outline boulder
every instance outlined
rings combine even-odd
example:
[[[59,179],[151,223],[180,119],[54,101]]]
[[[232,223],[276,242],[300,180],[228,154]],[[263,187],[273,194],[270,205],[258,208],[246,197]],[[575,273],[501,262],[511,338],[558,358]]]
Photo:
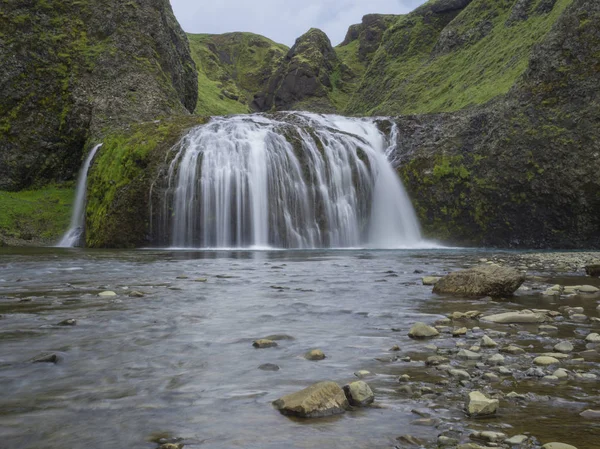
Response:
[[[546,316],[542,313],[536,313],[529,310],[523,310],[521,311],[513,311],[481,317],[481,320],[495,323],[506,324],[514,324],[541,323],[546,322]]]
[[[430,338],[439,335],[439,331],[436,329],[426,324],[421,322],[416,322],[411,328],[408,334],[409,337],[417,339],[420,338]]]
[[[283,397],[273,402],[274,407],[283,414],[307,418],[321,417],[344,413],[349,407],[348,401],[344,392],[337,383],[329,381],[314,384],[302,390]]]
[[[434,287],[433,292],[440,294],[449,294],[465,296],[476,296],[483,297],[488,296],[495,297],[510,296],[518,289],[525,280],[525,276],[511,268],[507,268],[494,265],[481,265],[476,267],[452,273],[444,277],[437,282]]]
[[[490,416],[495,414],[499,406],[499,401],[496,399],[491,399],[487,397],[479,391],[474,391],[469,394],[466,405],[466,411],[469,416],[474,417]]]
[[[367,383],[363,381],[356,381],[344,386],[343,389],[347,399],[349,403],[353,406],[362,407],[371,404],[374,400],[374,395],[372,391]]]

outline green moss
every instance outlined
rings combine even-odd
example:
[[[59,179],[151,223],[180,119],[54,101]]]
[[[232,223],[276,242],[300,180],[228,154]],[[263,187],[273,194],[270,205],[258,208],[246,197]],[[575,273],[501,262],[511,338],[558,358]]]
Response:
[[[46,186],[42,189],[13,192],[0,191],[0,236],[26,240],[38,238],[48,241],[56,239],[68,229],[74,196],[74,190],[70,184]]]

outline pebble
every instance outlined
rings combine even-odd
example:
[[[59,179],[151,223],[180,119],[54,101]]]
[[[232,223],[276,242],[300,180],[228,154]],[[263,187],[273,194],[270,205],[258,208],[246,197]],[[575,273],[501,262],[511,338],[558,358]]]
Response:
[[[574,350],[574,346],[569,342],[568,341],[564,341],[554,346],[554,350],[561,353],[569,353],[573,351]]]
[[[558,364],[559,360],[553,357],[545,356],[538,356],[540,357],[536,357],[533,361],[534,364],[541,366],[548,366],[554,364]]]
[[[117,296],[117,294],[113,291],[105,291],[98,293],[98,296],[103,297],[110,297]]]
[[[562,368],[558,368],[552,375],[559,379],[563,379],[568,377],[568,371]]]

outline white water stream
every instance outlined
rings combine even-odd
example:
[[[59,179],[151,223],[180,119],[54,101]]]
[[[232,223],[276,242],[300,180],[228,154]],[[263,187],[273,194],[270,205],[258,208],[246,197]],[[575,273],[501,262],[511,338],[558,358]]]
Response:
[[[290,113],[279,120],[261,115],[214,118],[210,123],[194,129],[183,139],[169,169],[167,191],[162,214],[170,218],[171,246],[185,248],[343,248],[360,247],[383,248],[410,248],[427,246],[422,240],[418,222],[410,201],[386,154],[391,144],[378,128],[375,120],[301,113]]]
[[[56,247],[72,247],[79,246],[84,233],[86,196],[87,178],[88,172],[92,161],[96,153],[103,144],[97,144],[90,152],[85,160],[78,177],[75,202],[70,224],[68,231],[63,236]]]

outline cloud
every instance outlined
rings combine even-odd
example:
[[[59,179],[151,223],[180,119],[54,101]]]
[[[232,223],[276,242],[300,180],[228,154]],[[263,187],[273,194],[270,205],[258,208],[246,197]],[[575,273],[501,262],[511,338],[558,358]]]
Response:
[[[424,0],[304,0],[300,2],[285,0],[212,0],[200,2],[196,0],[170,0],[175,13],[185,32],[218,34],[236,31],[245,31],[263,35],[275,41],[291,46],[297,38],[311,28],[319,28],[326,32],[334,45],[341,43],[350,24],[359,23],[363,15],[371,13],[392,14],[403,14],[409,12],[426,1]]]

